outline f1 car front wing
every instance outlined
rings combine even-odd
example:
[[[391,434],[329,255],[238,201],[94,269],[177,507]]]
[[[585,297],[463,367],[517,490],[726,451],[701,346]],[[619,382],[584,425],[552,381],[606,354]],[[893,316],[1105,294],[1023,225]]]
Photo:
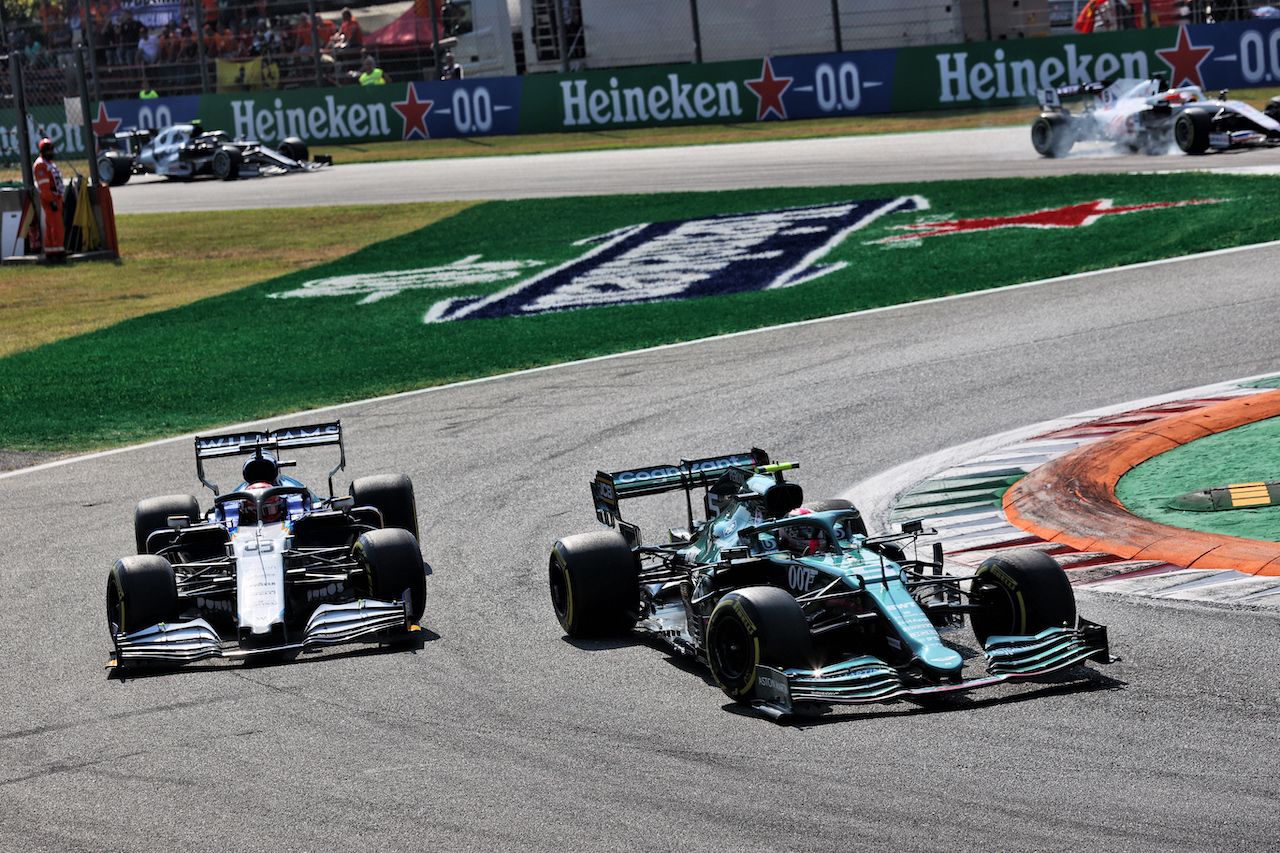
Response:
[[[858,704],[878,702],[899,698],[971,690],[1011,681],[1034,679],[1091,659],[1109,664],[1112,660],[1105,627],[1082,619],[1076,628],[1051,628],[1033,636],[990,636],[984,650],[989,676],[972,680],[919,686],[907,684],[897,669],[875,657],[861,656],[818,670],[789,669],[784,671],[765,666],[757,666],[753,707],[775,720],[791,714],[794,701],[808,701],[830,704]]]
[[[300,641],[265,647],[246,648],[227,645],[208,621],[199,618],[185,622],[153,625],[130,634],[114,635],[115,657],[107,665],[108,669],[119,668],[133,661],[169,662],[179,664],[212,657],[235,658],[344,643],[378,632],[401,629],[411,632],[421,631],[410,616],[407,592],[403,601],[393,602],[365,599],[343,604],[324,604],[317,607],[308,621]]]

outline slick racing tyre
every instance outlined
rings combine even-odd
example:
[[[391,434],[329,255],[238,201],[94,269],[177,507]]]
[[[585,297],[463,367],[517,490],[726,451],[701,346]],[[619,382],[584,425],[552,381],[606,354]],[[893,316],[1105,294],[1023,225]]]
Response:
[[[409,532],[400,528],[388,528],[366,532],[361,535],[352,550],[359,570],[361,591],[371,598],[383,601],[400,601],[408,590],[411,616],[415,622],[420,620],[425,609],[425,568],[417,541]]]
[[[1052,557],[1037,551],[1028,550],[1012,552],[991,557],[984,561],[976,572],[970,601],[978,607],[971,615],[971,623],[976,639],[985,646],[988,637],[1000,635],[1033,635],[1051,627],[1073,627],[1076,622],[1076,610],[1073,590],[1065,572]]]
[[[97,163],[98,177],[101,182],[113,187],[125,184],[130,178],[132,171],[132,158],[128,155],[118,151],[105,151],[98,156]]]
[[[1212,127],[1212,115],[1206,110],[1194,107],[1186,109],[1178,115],[1174,122],[1173,132],[1175,143],[1185,153],[1196,155],[1205,153],[1209,146],[1209,138]]]
[[[801,507],[815,513],[838,510],[852,510],[856,511],[856,507],[849,501],[842,499],[826,499],[804,503]],[[860,513],[854,523],[852,533],[867,537],[868,533],[865,522]]]
[[[223,146],[213,153],[211,166],[214,176],[220,180],[229,181],[238,179],[243,161],[242,151],[233,146]]]
[[[554,611],[565,633],[574,638],[624,636],[634,627],[639,593],[639,566],[635,555],[622,535],[613,530],[601,530],[565,537],[554,544],[549,561],[549,586]]]
[[[413,485],[410,478],[403,474],[383,474],[354,479],[349,490],[357,506],[373,506],[382,514],[384,528],[400,528],[406,530],[418,540],[419,529]]]
[[[715,681],[728,696],[739,702],[749,701],[755,691],[758,664],[783,669],[791,667],[809,668],[813,657],[811,633],[799,603],[787,592],[772,586],[754,586],[730,592],[719,601],[711,614],[706,631],[706,648],[709,665]]]
[[[1034,120],[1031,129],[1031,138],[1033,146],[1040,155],[1053,158],[1065,156],[1075,144],[1069,117],[1058,113],[1043,113]]]
[[[282,155],[287,158],[300,162],[304,162],[308,159],[309,153],[306,143],[301,139],[297,137],[288,137],[281,142],[277,150]]]
[[[170,495],[141,500],[136,506],[134,523],[137,554],[149,553],[147,546],[148,537],[156,530],[169,530],[169,518],[175,516],[186,516],[190,525],[202,520],[197,499],[190,495]],[[172,538],[163,538],[153,543],[152,553],[162,545],[169,544]]]
[[[106,592],[108,629],[128,634],[159,623],[177,622],[180,610],[174,571],[168,561],[153,555],[126,556],[115,562],[110,572]]]
[[[1275,96],[1268,100],[1263,113],[1276,121],[1280,121],[1280,96]]]

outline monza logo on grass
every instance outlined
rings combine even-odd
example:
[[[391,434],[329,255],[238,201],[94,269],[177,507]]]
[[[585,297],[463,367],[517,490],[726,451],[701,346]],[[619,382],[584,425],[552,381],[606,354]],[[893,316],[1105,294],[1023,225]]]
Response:
[[[821,263],[821,259],[853,232],[890,213],[926,210],[929,202],[919,195],[894,198],[850,201],[744,214],[728,214],[697,219],[630,225],[574,244],[593,247],[580,257],[492,294],[448,299],[436,303],[424,316],[424,322],[537,315],[593,307],[627,305],[784,288],[807,282],[847,266],[847,262]]]

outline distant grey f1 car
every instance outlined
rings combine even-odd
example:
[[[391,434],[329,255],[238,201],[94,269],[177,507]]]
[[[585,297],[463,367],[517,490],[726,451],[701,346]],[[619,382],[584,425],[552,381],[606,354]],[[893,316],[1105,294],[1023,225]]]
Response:
[[[224,131],[205,131],[198,121],[168,126],[158,131],[146,130],[123,131],[100,139],[97,167],[100,180],[112,186],[123,185],[134,174],[155,174],[178,180],[187,180],[202,176],[210,176],[223,180],[314,170],[332,164],[332,158],[325,154],[308,161],[309,152],[305,141],[295,137],[284,139],[276,150],[256,141],[233,140]]]
[[[965,690],[1052,673],[1088,660],[1110,662],[1106,628],[1077,617],[1072,586],[1057,562],[1040,551],[1025,550],[992,556],[968,577],[944,574],[941,545],[922,558],[908,555],[924,531],[920,523],[903,525],[902,534],[870,537],[857,510],[843,499],[804,503],[800,486],[781,477],[797,463],[772,464],[763,450],[597,475],[590,488],[602,529],[557,540],[549,559],[549,584],[554,612],[569,637],[627,636],[635,629],[705,664],[726,695],[775,719],[793,713],[794,703],[855,704]],[[644,545],[638,528],[621,520],[622,500],[674,491],[684,493],[690,528],[672,531],[666,544]],[[965,655],[940,635],[961,626],[967,615],[986,670],[975,679],[964,675]],[[694,491],[701,490],[707,517],[694,522]]]
[[[144,499],[137,504],[134,525],[137,554],[116,560],[106,582],[107,621],[114,652],[111,669],[145,661],[179,664],[211,657],[233,658],[294,651],[366,638],[392,639],[416,632],[424,607],[426,569],[418,543],[418,524],[412,483],[406,475],[380,475],[354,479],[348,496],[334,497],[333,476],[345,467],[341,424],[329,423],[195,438],[197,476],[215,494],[211,507],[202,513],[194,495],[175,495]],[[323,498],[279,471],[297,463],[278,458],[279,451],[337,445],[339,461],[329,474],[329,497]],[[242,483],[225,493],[206,477],[205,460],[243,456]]]
[[[1135,153],[1162,154],[1175,147],[1186,153],[1196,154],[1243,147],[1280,145],[1280,97],[1272,98],[1263,112],[1241,101],[1228,99],[1225,89],[1217,99],[1207,97],[1198,86],[1168,88],[1164,78],[1157,76],[1145,80],[1129,79],[1040,90],[1038,97],[1042,110],[1031,126],[1032,147],[1044,157],[1064,157],[1077,142],[1096,141],[1116,143]],[[1081,112],[1073,114],[1061,99],[1071,96],[1080,98]]]

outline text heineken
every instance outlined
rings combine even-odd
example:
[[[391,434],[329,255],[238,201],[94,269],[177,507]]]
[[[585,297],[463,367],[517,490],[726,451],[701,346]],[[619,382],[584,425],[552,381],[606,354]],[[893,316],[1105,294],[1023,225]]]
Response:
[[[255,110],[255,100],[236,100],[231,102],[235,137],[269,141],[294,136],[310,141],[344,140],[351,138],[386,136],[390,134],[386,103],[370,103],[338,104],[333,95],[325,96],[324,106],[318,105],[285,108],[281,99],[276,97],[272,109]]]
[[[610,77],[609,88],[588,89],[588,81],[583,79],[559,82],[563,98],[563,126],[571,126],[728,118],[742,116],[737,83],[732,81],[689,83],[682,83],[678,74],[670,73],[665,83],[645,88],[641,86],[622,88],[617,77]]]
[[[1148,75],[1148,58],[1146,52],[1079,54],[1074,43],[1063,44],[1063,57],[1050,56],[1037,60],[1033,59],[1006,60],[1005,49],[994,50],[994,62],[969,62],[969,52],[937,53],[940,89],[939,102],[945,103],[1008,98],[1024,98],[1035,94],[1036,90],[1120,77],[1145,79]]]

